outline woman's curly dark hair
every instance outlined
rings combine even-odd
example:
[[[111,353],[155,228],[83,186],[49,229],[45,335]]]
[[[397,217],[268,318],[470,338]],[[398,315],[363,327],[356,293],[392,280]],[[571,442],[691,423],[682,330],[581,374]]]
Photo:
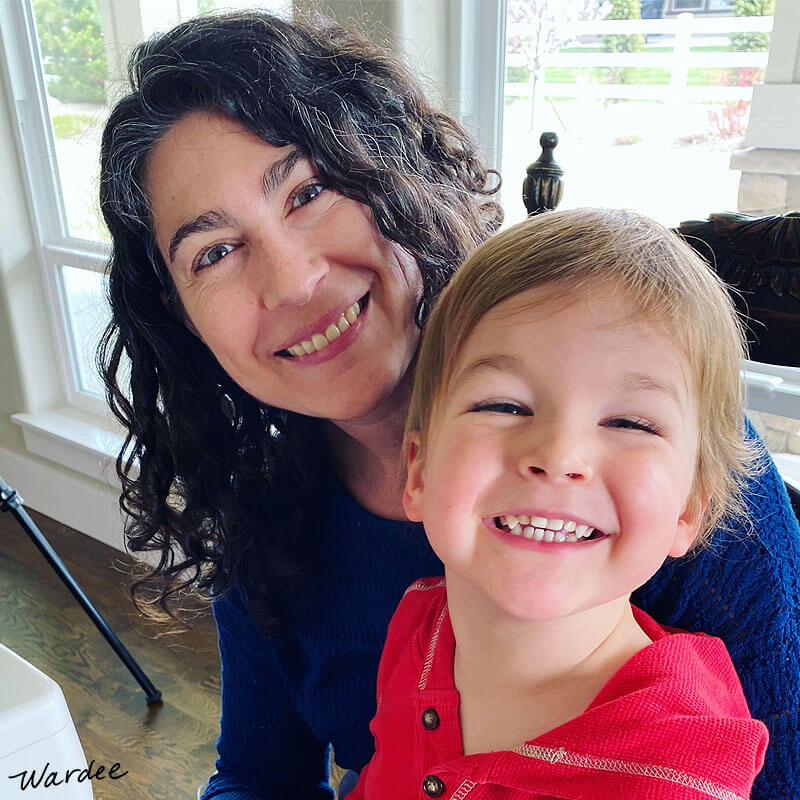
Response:
[[[503,212],[489,197],[496,190],[477,150],[458,123],[432,108],[406,70],[362,36],[320,17],[312,22],[288,22],[263,13],[237,13],[194,19],[136,47],[129,64],[130,92],[112,110],[102,139],[100,205],[114,243],[108,271],[112,318],[97,355],[111,409],[129,432],[116,466],[122,483],[121,507],[128,516],[126,532],[130,550],[160,552],[160,563],[134,585],[134,599],[142,610],[169,614],[169,597],[190,584],[215,597],[242,579],[264,629],[272,628],[282,620],[281,602],[309,578],[315,526],[305,522],[328,478],[330,459],[320,458],[320,421],[262,404],[234,383],[199,339],[181,321],[179,299],[155,241],[145,176],[152,149],[174,122],[194,111],[210,111],[232,117],[272,146],[294,145],[313,162],[324,184],[368,206],[380,232],[414,256],[425,284],[415,318],[421,327],[433,301],[464,257],[499,226]]]

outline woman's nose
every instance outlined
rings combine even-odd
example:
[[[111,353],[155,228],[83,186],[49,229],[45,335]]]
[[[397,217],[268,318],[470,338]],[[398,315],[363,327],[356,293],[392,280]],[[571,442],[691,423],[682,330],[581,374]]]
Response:
[[[260,256],[255,259],[253,268],[262,305],[269,310],[290,306],[301,306],[308,303],[329,271],[328,262],[323,256],[300,247],[282,245],[274,246],[265,245]]]
[[[590,481],[595,474],[586,437],[576,430],[567,430],[557,426],[544,430],[538,430],[533,436],[525,437],[518,462],[518,472],[525,477],[538,476],[559,482]]]

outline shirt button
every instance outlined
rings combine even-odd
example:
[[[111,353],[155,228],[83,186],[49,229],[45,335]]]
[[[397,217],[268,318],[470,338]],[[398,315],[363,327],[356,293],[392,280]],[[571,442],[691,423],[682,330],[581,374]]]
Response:
[[[435,709],[429,708],[422,713],[422,724],[426,730],[434,730],[439,727],[440,721],[439,715]]]
[[[443,794],[445,790],[445,786],[442,780],[438,777],[434,775],[428,775],[423,782],[423,789],[426,794],[431,797],[438,797]]]

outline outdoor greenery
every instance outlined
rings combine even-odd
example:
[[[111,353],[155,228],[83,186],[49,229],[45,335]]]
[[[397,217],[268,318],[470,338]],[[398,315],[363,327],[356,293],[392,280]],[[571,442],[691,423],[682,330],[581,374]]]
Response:
[[[63,102],[105,102],[105,83],[108,73],[99,13],[96,0],[34,0],[34,9],[48,90],[51,96]]]
[[[65,114],[61,115],[53,115],[52,120],[54,133],[57,139],[75,138],[83,134],[89,126],[93,124],[95,120],[92,116],[85,114]]]
[[[632,34],[626,35],[614,34],[603,36],[603,47],[606,52],[622,53],[642,52],[646,40],[642,34]],[[611,0],[611,9],[605,19],[614,20],[639,19],[641,15],[641,0]],[[633,82],[633,74],[631,68],[612,68],[608,83],[623,84]]]
[[[758,32],[745,33],[732,34],[730,38],[732,50],[740,51],[769,51],[770,34]],[[774,0],[735,0],[735,16],[768,16],[774,14]]]

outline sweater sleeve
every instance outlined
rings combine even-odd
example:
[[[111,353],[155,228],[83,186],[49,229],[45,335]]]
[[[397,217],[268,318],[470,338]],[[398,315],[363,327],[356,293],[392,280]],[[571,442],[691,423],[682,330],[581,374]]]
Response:
[[[763,472],[747,484],[745,492],[750,518],[716,531],[710,548],[683,559],[669,561],[634,597],[634,603],[652,615],[659,623],[691,631],[700,631],[722,638],[736,667],[752,716],[766,723],[770,738],[763,768],[754,785],[752,800],[773,800],[785,797],[800,797],[800,584],[800,532],[782,480],[772,460],[767,456]],[[758,438],[748,422],[748,436]]]
[[[260,633],[238,586],[214,603],[214,614],[218,632],[222,681],[222,712],[216,771],[210,779],[202,800],[329,800],[334,796],[329,784],[329,744],[317,739],[296,712],[284,680],[275,649],[271,641]]]

